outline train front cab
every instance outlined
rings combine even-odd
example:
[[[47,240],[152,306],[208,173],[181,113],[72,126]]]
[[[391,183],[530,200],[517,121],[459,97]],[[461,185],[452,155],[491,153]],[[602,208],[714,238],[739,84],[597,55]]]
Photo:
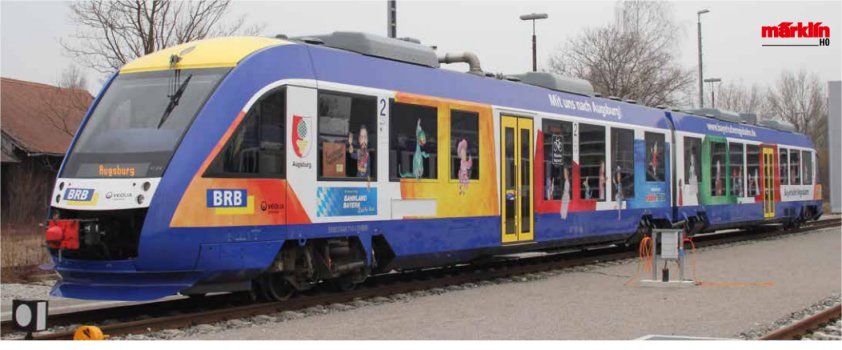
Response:
[[[227,216],[228,224],[212,229],[203,229],[205,225],[178,226],[174,214],[182,199],[201,204],[204,211],[180,216],[206,223],[213,221],[206,211],[236,212],[246,210],[272,210],[275,216],[284,216],[283,205],[285,184],[280,176],[272,176],[271,190],[281,196],[270,202],[254,202],[243,192],[220,193],[219,199],[210,190],[184,198],[191,182],[205,178],[198,168],[209,166],[209,152],[218,152],[223,135],[230,135],[237,121],[243,119],[251,98],[263,87],[286,76],[294,76],[293,66],[267,71],[265,66],[280,60],[301,61],[302,50],[292,45],[273,50],[266,49],[289,44],[277,39],[232,37],[190,43],[160,51],[127,64],[104,87],[91,106],[60,170],[51,199],[52,205],[46,239],[57,271],[62,277],[52,291],[52,295],[84,299],[143,300],[154,299],[184,291],[202,280],[225,282],[233,276],[254,273],[270,264],[285,237],[283,225],[265,226],[256,232],[248,226],[234,227],[233,215]],[[253,151],[251,162],[244,162],[243,166],[255,166],[258,153]],[[283,157],[274,160],[274,168],[284,168]],[[313,76],[305,68],[296,70],[307,79]],[[175,67],[170,64],[173,56],[181,57]],[[259,144],[272,149],[272,141]]]

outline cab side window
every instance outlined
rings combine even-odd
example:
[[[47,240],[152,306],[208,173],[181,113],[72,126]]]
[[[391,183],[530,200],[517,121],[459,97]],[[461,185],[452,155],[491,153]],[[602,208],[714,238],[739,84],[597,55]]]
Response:
[[[285,89],[279,89],[266,94],[254,103],[230,137],[226,144],[211,164],[205,174],[205,177],[284,178],[285,172],[285,116],[286,98]]]
[[[318,97],[318,175],[320,180],[339,179],[346,181],[361,180],[372,181],[377,179],[377,144],[376,101],[375,97],[320,91]]]

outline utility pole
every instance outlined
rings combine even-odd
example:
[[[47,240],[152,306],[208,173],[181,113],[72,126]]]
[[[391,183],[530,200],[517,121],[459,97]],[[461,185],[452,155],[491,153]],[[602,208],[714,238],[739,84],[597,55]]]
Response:
[[[704,82],[709,83],[710,83],[711,95],[712,104],[711,108],[716,108],[715,105],[715,92],[713,83],[721,83],[721,78],[711,78],[707,79],[704,79]]]
[[[708,13],[710,11],[708,9],[704,9],[697,12],[698,24],[698,50],[699,72],[699,108],[704,108],[704,104],[703,99],[704,99],[703,86],[703,76],[702,53],[702,30],[700,18],[702,14]]]
[[[531,13],[533,14],[521,15],[520,18],[522,20],[531,20],[533,25],[532,44],[532,60],[533,72],[537,71],[537,41],[535,31],[535,20],[544,19],[548,18],[548,15],[545,13]]]
[[[396,20],[396,0],[387,0],[387,36],[390,38],[396,38],[397,25]]]

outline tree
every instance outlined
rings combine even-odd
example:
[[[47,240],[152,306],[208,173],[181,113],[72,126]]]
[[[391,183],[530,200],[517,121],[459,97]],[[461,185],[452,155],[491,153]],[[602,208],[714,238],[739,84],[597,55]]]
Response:
[[[731,83],[715,89],[715,104],[716,108],[743,113],[752,113],[759,114],[763,112],[766,98],[758,85],[754,84],[749,88],[745,87],[742,83],[737,84]],[[714,106],[708,94],[706,105]]]
[[[782,120],[792,123],[798,132],[808,135],[814,143],[817,153],[820,183],[824,184],[822,192],[823,198],[829,198],[829,164],[827,140],[828,127],[827,120],[828,116],[827,101],[827,95],[824,89],[824,85],[815,73],[809,73],[802,69],[796,73],[789,71],[782,72],[775,85],[768,90],[767,105],[765,116],[769,118]]]
[[[58,82],[57,86],[64,88],[87,89],[87,79],[83,72],[79,68],[78,66],[71,64],[61,73],[61,77]]]
[[[590,28],[555,51],[548,64],[552,72],[584,79],[590,81],[596,91],[603,95],[634,99],[646,105],[677,105],[682,103],[681,92],[693,82],[692,71],[684,68],[678,63],[677,48],[680,31],[672,16],[670,4],[662,2],[627,1],[618,4],[612,22],[603,27]]]
[[[88,108],[92,101],[92,97],[86,90],[87,80],[84,74],[79,67],[71,64],[63,70],[57,83],[57,87],[51,87],[41,91],[39,98],[43,103],[43,113],[50,125],[65,134],[72,137],[75,133],[80,121],[81,116]],[[69,116],[77,116],[74,120],[69,120]]]
[[[797,131],[808,135],[817,146],[825,146],[827,131],[827,117],[826,94],[819,78],[815,73],[807,73],[804,69],[796,73],[788,71],[782,72],[775,85],[768,90],[767,105],[764,115],[768,118],[783,120],[792,123]]]
[[[254,35],[261,31],[262,26],[246,26],[245,16],[241,16],[227,23],[223,20],[229,13],[230,0],[183,1],[161,0],[87,0],[70,2],[70,19],[78,28],[69,41],[61,40],[61,44],[67,53],[81,64],[102,73],[111,73],[133,59],[168,47],[199,39],[236,34]]]

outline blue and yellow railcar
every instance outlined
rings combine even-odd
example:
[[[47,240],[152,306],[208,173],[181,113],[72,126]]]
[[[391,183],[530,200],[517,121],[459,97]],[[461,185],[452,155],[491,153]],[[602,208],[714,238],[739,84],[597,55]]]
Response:
[[[81,299],[148,300],[171,295],[252,290],[269,299],[280,299],[322,283],[348,289],[371,274],[461,263],[499,254],[590,244],[625,243],[648,228],[688,221],[696,231],[778,222],[795,223],[821,215],[820,189],[815,176],[815,150],[804,135],[596,96],[588,84],[533,72],[514,77],[484,73],[470,58],[471,74],[439,68],[440,62],[460,61],[458,55],[438,59],[432,49],[413,42],[343,32],[297,39],[235,37],[204,40],[168,48],[133,61],[113,75],[93,102],[70,148],[55,183],[46,240],[61,278],[52,294]]]

